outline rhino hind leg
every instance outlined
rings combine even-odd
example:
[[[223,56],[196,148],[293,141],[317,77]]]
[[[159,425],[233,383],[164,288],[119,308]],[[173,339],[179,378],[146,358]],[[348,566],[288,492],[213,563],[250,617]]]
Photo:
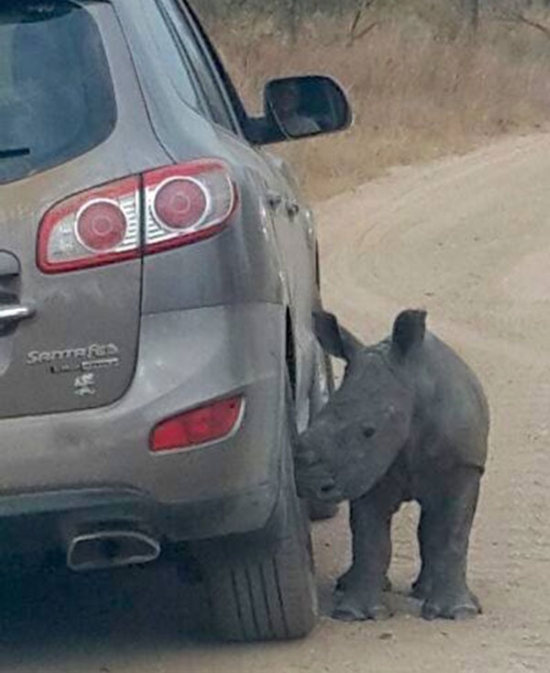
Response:
[[[422,570],[412,592],[418,597],[424,599],[422,615],[425,619],[431,620],[436,618],[463,619],[474,617],[482,611],[478,598],[469,589],[467,583],[467,559],[469,539],[479,495],[480,472],[473,468],[461,468],[439,481],[437,492],[429,495],[421,501],[422,511],[419,534],[422,562]]]
[[[389,488],[383,481],[362,499],[354,501],[350,504],[350,523],[352,534],[353,564],[347,573],[339,580],[335,593],[335,607],[333,611],[333,618],[345,621],[379,620],[392,616],[383,599],[383,592],[387,585],[387,574],[391,557],[391,519],[401,500],[397,496],[394,488]]]

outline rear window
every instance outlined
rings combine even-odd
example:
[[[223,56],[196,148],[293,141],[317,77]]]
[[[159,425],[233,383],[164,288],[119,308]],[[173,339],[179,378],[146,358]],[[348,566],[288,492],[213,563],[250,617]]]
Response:
[[[0,0],[0,184],[14,181],[63,163],[85,153],[105,140],[111,134],[116,122],[116,104],[108,63],[97,25],[88,11],[68,1]]]

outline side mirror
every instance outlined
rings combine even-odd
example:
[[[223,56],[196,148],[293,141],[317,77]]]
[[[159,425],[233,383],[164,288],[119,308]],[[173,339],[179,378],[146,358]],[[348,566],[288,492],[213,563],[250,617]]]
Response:
[[[352,121],[352,112],[346,96],[340,85],[331,78],[322,76],[304,76],[270,80],[264,90],[265,111],[264,122],[269,129],[263,142],[275,142],[292,139],[297,139],[335,132],[349,127]]]

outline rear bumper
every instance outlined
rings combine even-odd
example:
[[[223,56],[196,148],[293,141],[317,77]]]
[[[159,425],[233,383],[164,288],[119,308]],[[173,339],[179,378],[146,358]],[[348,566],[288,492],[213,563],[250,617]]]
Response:
[[[167,504],[156,501],[143,493],[105,488],[56,491],[3,497],[0,502],[0,556],[31,556],[53,550],[65,550],[70,540],[80,534],[110,527],[144,531],[162,543],[171,543],[221,537],[233,534],[263,531],[275,509],[278,500],[279,486],[274,483],[242,493],[211,500],[189,503]]]
[[[144,316],[142,322],[139,357],[134,380],[127,394],[115,405],[88,411],[0,421],[0,521],[1,539],[20,546],[37,543],[44,537],[56,544],[69,528],[115,520],[135,521],[153,529],[156,535],[175,541],[207,538],[262,529],[268,521],[278,498],[284,407],[284,349],[285,319],[283,306],[273,304],[249,304],[231,307],[214,307]],[[228,439],[192,450],[154,455],[148,449],[149,432],[160,420],[211,400],[242,393],[246,400],[245,414],[238,432]]]

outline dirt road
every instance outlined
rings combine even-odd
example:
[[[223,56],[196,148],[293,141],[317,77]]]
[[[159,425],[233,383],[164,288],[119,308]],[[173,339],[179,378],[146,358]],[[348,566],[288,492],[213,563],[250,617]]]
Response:
[[[319,206],[326,304],[367,340],[385,336],[395,312],[405,306],[426,306],[432,328],[457,348],[481,374],[493,409],[492,452],[472,544],[470,582],[484,604],[485,614],[476,621],[464,623],[425,622],[417,617],[418,605],[404,596],[418,565],[413,530],[416,512],[411,505],[400,513],[395,527],[392,578],[398,593],[393,597],[397,616],[384,623],[340,624],[323,617],[315,633],[302,643],[260,646],[217,646],[192,637],[180,628],[190,621],[188,594],[171,581],[170,570],[84,579],[63,576],[3,586],[5,610],[0,631],[0,670],[12,673],[219,673],[296,673],[304,671],[344,673],[500,673],[550,671],[550,135],[508,140],[470,155],[422,167],[400,169],[389,176]],[[344,511],[337,520],[315,527],[315,542],[323,610],[328,608],[332,580],[347,566],[348,541]]]

